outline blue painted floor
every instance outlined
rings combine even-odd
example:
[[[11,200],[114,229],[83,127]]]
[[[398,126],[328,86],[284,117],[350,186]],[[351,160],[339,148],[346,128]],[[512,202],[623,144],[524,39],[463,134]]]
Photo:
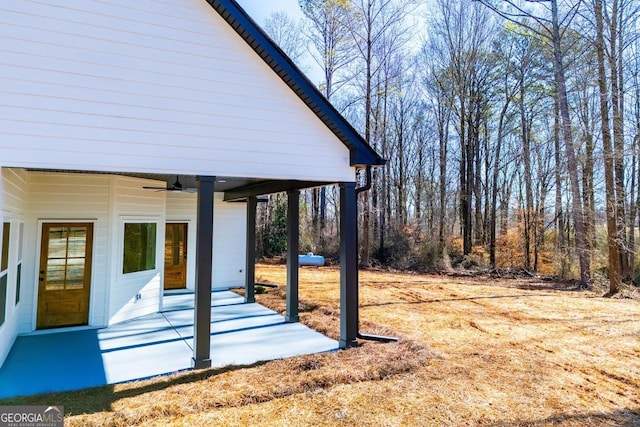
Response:
[[[193,293],[164,295],[164,312],[146,316],[102,329],[88,329],[31,334],[18,337],[0,371],[0,398],[58,391],[66,391],[147,378],[191,368],[193,337]],[[282,316],[258,304],[244,304],[243,297],[228,291],[212,292],[211,337],[211,354],[213,367],[249,364],[262,361],[336,350],[339,343],[298,323],[285,323]]]

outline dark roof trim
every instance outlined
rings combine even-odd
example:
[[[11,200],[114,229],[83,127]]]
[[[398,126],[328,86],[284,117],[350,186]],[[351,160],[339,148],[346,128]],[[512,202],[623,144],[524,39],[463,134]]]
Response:
[[[224,201],[228,202],[242,200],[248,197],[255,196],[259,196],[293,190],[298,190],[330,185],[332,183],[309,181],[285,180],[277,180],[273,181],[269,181],[253,184],[247,186],[225,191],[224,194]]]
[[[251,47],[281,78],[320,119],[350,150],[350,166],[384,165],[385,161],[374,151],[362,137],[350,124],[329,102],[287,56],[234,0],[206,0]]]

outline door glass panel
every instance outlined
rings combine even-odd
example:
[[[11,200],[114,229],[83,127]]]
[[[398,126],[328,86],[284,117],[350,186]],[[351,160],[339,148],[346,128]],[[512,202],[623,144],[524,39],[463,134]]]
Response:
[[[49,230],[48,242],[49,240],[48,249],[48,258],[66,258],[67,240],[67,227],[51,227]]]
[[[82,227],[71,227],[69,231],[68,253],[67,256],[71,258],[80,257],[85,257],[87,232],[86,228]]]
[[[181,226],[175,226],[174,230],[173,243],[173,257],[172,264],[176,266],[181,266],[184,253],[183,237],[182,232],[183,230]]]
[[[85,258],[73,258],[67,260],[66,273],[66,289],[82,289],[84,285],[84,270]]]
[[[87,245],[87,227],[73,227],[59,226],[50,228],[48,234],[48,246],[46,272],[46,279],[45,290],[52,291],[70,289],[83,289],[84,285],[85,261]]]
[[[46,290],[63,290],[65,281],[65,259],[47,259],[46,286]]]
[[[175,224],[173,225],[167,225],[166,229],[165,246],[165,266],[180,266],[184,264],[186,246],[185,243],[185,227],[181,224]]]
[[[166,228],[165,243],[165,266],[173,265],[173,260],[174,256],[173,251],[173,233],[174,227],[168,224]]]
[[[175,255],[174,256],[174,265],[182,265],[184,257],[184,240],[183,231],[184,231],[183,227],[177,227],[174,240],[175,249],[174,250]]]

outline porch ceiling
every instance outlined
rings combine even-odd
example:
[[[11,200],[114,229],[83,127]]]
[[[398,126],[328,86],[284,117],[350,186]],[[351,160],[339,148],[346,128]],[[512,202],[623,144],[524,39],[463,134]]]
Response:
[[[296,180],[278,180],[257,178],[216,176],[215,187],[215,192],[225,192],[224,201],[235,201],[243,199],[249,196],[258,196],[282,192],[290,190],[310,188],[334,184],[333,182],[304,181]],[[166,182],[168,189],[176,182],[177,176],[184,189],[193,188],[197,188],[197,177],[192,175],[172,174],[160,174],[120,172],[111,172],[64,170],[36,169],[27,169],[30,171],[46,171],[46,172],[103,174],[127,176]]]
[[[258,196],[293,190],[297,190],[316,187],[333,184],[329,182],[290,180],[279,180],[252,178],[236,178],[216,176],[215,187],[215,192],[225,192],[224,201],[235,201],[242,200],[250,196]],[[169,188],[176,180],[176,175],[166,174],[134,174],[128,173],[127,176],[132,176],[161,181],[165,181]],[[178,175],[180,182],[184,188],[197,188],[197,180],[195,176],[185,175]]]

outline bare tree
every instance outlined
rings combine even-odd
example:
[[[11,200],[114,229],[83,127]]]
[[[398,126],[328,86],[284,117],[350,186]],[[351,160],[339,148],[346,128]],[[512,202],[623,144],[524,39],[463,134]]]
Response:
[[[266,17],[263,27],[265,31],[272,39],[289,57],[293,61],[300,66],[304,57],[307,52],[307,40],[304,36],[301,24],[295,21],[284,11],[273,12],[267,19]]]
[[[606,83],[604,30],[602,0],[594,0],[594,9],[596,25],[596,40],[595,44],[598,61],[598,85],[600,93],[600,106],[603,149],[605,168],[606,201],[609,261],[609,269],[610,293],[615,293],[619,291],[621,282],[621,264],[619,248],[616,239],[618,231],[616,217],[616,193],[614,173],[614,165],[612,141],[609,126],[609,96]]]
[[[347,23],[347,14],[348,0],[299,0],[299,4],[309,24],[304,29],[300,34],[306,34],[313,48],[310,50],[315,61],[323,70],[324,80],[319,82],[319,86],[328,101],[335,101],[334,95],[346,82],[347,78],[344,72],[349,64],[353,59],[353,46],[350,39]],[[324,236],[326,220],[327,187],[311,190],[311,206],[312,226],[320,247],[324,246]]]
[[[635,224],[638,217],[638,229],[640,229],[640,39],[636,39],[632,45],[633,58],[630,62],[630,69],[633,99],[632,107],[633,115],[633,120],[631,128],[633,133],[632,146],[632,153],[633,151],[631,174],[636,179],[632,181],[630,192],[632,198],[630,202],[629,217],[630,230],[628,239],[631,252],[630,265],[635,266],[637,257]],[[635,204],[633,201],[634,186],[636,190],[635,199]]]
[[[548,41],[552,47],[554,76],[560,110],[561,126],[571,187],[573,216],[575,229],[576,244],[580,268],[580,282],[586,285],[590,279],[590,269],[586,244],[584,225],[584,217],[577,162],[568,102],[564,58],[564,50],[562,46],[562,36],[575,16],[581,4],[580,0],[576,1],[561,20],[559,15],[558,0],[504,0],[505,8],[500,7],[490,0],[477,0],[506,19],[524,27]],[[542,16],[536,11],[528,10],[527,3],[533,3],[540,8],[545,9],[550,16],[549,18]]]
[[[492,268],[496,268],[497,206],[499,187],[500,170],[504,167],[504,163],[502,159],[503,151],[503,142],[508,129],[510,119],[508,114],[516,93],[517,87],[517,80],[513,78],[514,67],[512,63],[512,59],[515,48],[515,41],[512,33],[504,32],[496,43],[496,57],[499,64],[498,66],[501,72],[501,80],[496,83],[497,94],[496,99],[499,95],[501,104],[498,117],[496,141],[493,149],[495,154],[493,159],[491,185],[489,235],[489,261]]]
[[[463,240],[463,254],[471,254],[474,235],[474,220],[477,226],[480,221],[473,214],[475,196],[476,209],[480,210],[476,189],[479,185],[478,159],[482,126],[487,104],[488,79],[490,67],[488,52],[494,32],[489,14],[480,5],[456,1],[437,0],[435,4],[434,15],[431,21],[430,50],[441,65],[442,81],[441,87],[451,89],[452,108],[456,118],[456,128],[460,149],[459,173],[460,191],[460,221]]]
[[[577,139],[583,142],[583,147],[581,155],[582,161],[582,185],[585,226],[585,237],[588,256],[592,259],[592,252],[597,249],[596,234],[596,213],[594,176],[595,172],[595,153],[597,138],[597,121],[599,114],[597,79],[597,68],[593,50],[586,40],[576,34],[576,48],[567,54],[572,55],[571,60],[573,64],[573,80],[571,90],[573,97],[574,110],[577,118]]]
[[[349,18],[349,30],[357,58],[355,65],[357,69],[354,76],[355,89],[362,102],[358,104],[362,109],[364,137],[375,149],[379,149],[384,154],[387,128],[386,99],[388,92],[388,64],[407,41],[410,29],[404,19],[414,5],[408,0],[350,0],[346,7]],[[379,185],[376,178],[377,171],[374,171],[374,185],[372,191],[366,194],[363,201],[361,245],[360,261],[364,266],[370,263],[372,231],[378,227],[372,227],[372,210],[374,215],[373,223],[379,222],[375,215],[379,207]]]
[[[323,71],[324,79],[319,85],[326,98],[331,101],[336,91],[340,90],[347,80],[347,76],[344,72],[347,66],[353,61],[354,53],[348,28],[348,14],[349,0],[299,0],[299,4],[310,25],[306,26],[302,34],[306,34],[314,49],[310,49],[312,56]]]

